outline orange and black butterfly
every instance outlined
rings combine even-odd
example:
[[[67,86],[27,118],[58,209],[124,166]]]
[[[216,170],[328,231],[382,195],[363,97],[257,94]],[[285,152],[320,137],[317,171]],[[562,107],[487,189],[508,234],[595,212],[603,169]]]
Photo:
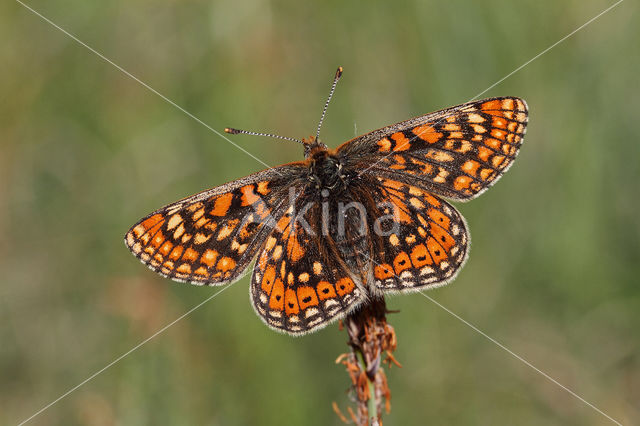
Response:
[[[277,330],[296,335],[316,330],[344,316],[375,296],[390,292],[412,292],[444,285],[452,280],[468,255],[469,235],[463,216],[444,197],[458,202],[473,199],[495,183],[512,164],[520,148],[528,119],[526,102],[516,97],[501,97],[470,102],[391,125],[355,138],[329,150],[317,137],[298,141],[304,145],[305,160],[268,169],[197,194],[159,209],[142,219],[127,232],[124,242],[134,255],[156,272],[171,279],[199,285],[219,285],[237,281],[255,258],[250,294],[254,308],[267,325]],[[342,71],[339,67],[322,118]],[[259,134],[233,129],[224,129],[229,133]]]

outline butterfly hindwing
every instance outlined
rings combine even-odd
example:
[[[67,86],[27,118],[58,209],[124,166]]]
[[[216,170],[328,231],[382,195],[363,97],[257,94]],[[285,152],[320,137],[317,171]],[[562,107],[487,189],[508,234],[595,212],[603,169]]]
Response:
[[[294,212],[299,211],[307,203],[311,203],[313,208],[319,208],[318,204],[304,197],[300,197],[294,209],[290,207],[283,216],[277,219],[277,225],[272,234],[268,237],[255,265],[251,285],[251,297],[254,308],[267,325],[279,331],[295,335],[303,334],[321,328],[343,316],[363,301],[365,297],[360,278],[343,265],[340,256],[328,252],[327,244],[334,244],[331,237],[322,235],[318,225],[306,230]]]
[[[222,284],[237,280],[253,259],[269,231],[265,225],[271,215],[278,215],[286,206],[287,192],[284,184],[297,176],[302,169],[296,163],[263,171],[239,180],[205,191],[164,207],[142,219],[125,234],[125,244],[139,259],[153,270],[171,279],[202,285]]]
[[[503,97],[471,102],[398,123],[355,138],[338,148],[338,152],[363,173],[386,176],[390,178],[421,186],[438,195],[448,198],[465,201],[476,197],[498,180],[510,166],[518,153],[526,128],[528,117],[527,105],[523,100],[513,97]]]
[[[379,177],[382,200],[392,206],[394,213],[394,228],[382,234],[372,232],[371,237],[378,239],[372,247],[376,248],[372,256],[375,286],[383,291],[398,292],[416,291],[447,284],[462,267],[468,253],[469,237],[464,220],[455,208],[440,198],[418,187]]]

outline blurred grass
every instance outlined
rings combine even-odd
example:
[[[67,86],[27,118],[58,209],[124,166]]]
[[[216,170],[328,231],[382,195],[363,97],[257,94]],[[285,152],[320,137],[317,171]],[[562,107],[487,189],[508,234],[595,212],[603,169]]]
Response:
[[[13,1],[0,5],[3,66],[0,70],[0,236],[0,423],[15,425],[210,295],[213,289],[171,283],[142,267],[122,245],[122,235],[135,220],[159,206],[264,167]],[[472,228],[472,256],[455,283],[428,294],[624,424],[640,423],[640,309],[639,130],[637,3],[627,1],[484,95],[519,95],[528,101],[531,115],[526,142],[513,169],[490,192],[460,208]],[[217,130],[229,125],[301,137],[313,133],[335,66],[346,68],[323,129],[323,139],[332,147],[358,133],[465,101],[611,5],[612,1],[522,2],[483,1],[374,3],[329,1],[316,5],[285,1],[96,2],[35,0],[28,4]],[[186,424],[237,425],[340,424],[330,408],[333,400],[345,407],[347,376],[333,361],[345,348],[346,335],[334,326],[297,340],[269,331],[251,310],[246,278],[30,422],[35,425]],[[604,417],[528,368],[420,295],[392,297],[389,306],[402,312],[389,316],[400,338],[397,356],[405,367],[388,372],[394,400],[384,424],[609,424]],[[237,135],[233,140],[270,165],[301,159],[299,146]]]

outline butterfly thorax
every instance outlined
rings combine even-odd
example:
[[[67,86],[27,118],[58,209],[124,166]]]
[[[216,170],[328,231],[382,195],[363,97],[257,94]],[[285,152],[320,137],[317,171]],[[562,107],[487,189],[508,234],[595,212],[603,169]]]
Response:
[[[311,185],[316,189],[321,191],[326,190],[333,191],[345,189],[347,184],[347,177],[343,169],[343,165],[340,159],[325,149],[320,148],[313,151],[309,159],[309,166],[308,179]]]

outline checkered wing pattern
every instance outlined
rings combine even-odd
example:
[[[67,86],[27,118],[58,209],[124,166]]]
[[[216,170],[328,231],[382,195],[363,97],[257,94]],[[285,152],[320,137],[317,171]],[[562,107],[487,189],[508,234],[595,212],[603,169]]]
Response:
[[[443,285],[451,281],[462,266],[468,254],[469,236],[464,220],[455,208],[440,197],[463,201],[476,197],[497,181],[512,164],[521,146],[528,119],[527,104],[518,97],[503,97],[474,101],[391,125],[353,139],[332,150],[314,140],[305,145],[306,161],[272,168],[200,193],[159,209],[136,223],[125,235],[125,243],[134,255],[153,270],[171,279],[202,285],[215,285],[236,281],[257,256],[249,291],[254,308],[267,325],[276,330],[296,335],[316,330],[345,315],[372,297],[387,292],[410,292]]]
[[[416,291],[447,284],[461,268],[467,256],[469,238],[463,218],[454,207],[443,200],[418,187],[379,177],[381,201],[390,206],[389,210],[393,212],[395,229],[382,235],[378,232],[370,233],[371,237],[378,240],[374,243],[373,268],[375,286],[383,291],[398,292]]]
[[[289,207],[286,213],[278,219],[274,232],[267,238],[264,249],[259,256],[254,269],[251,285],[251,297],[254,308],[268,326],[276,330],[295,335],[303,334],[323,327],[340,318],[364,300],[364,293],[360,278],[349,271],[340,254],[331,250],[337,248],[331,236],[321,235],[320,225],[312,221],[311,229],[305,229],[301,222],[297,221],[296,213],[310,201],[305,196],[298,197],[295,208]],[[318,212],[310,211],[310,217],[316,216]]]
[[[237,280],[255,257],[265,238],[273,230],[268,226],[270,218],[283,213],[287,206],[287,184],[303,173],[305,169],[297,163],[274,168],[247,177],[200,193],[164,207],[152,213],[135,224],[125,235],[125,243],[135,256],[153,270],[168,278],[200,285],[222,284]]]
[[[527,105],[523,100],[513,97],[503,97],[471,102],[395,124],[353,139],[338,147],[338,153],[362,174],[366,173],[405,182],[422,187],[437,195],[457,200],[465,201],[476,197],[498,180],[513,162],[521,145],[528,118]]]

